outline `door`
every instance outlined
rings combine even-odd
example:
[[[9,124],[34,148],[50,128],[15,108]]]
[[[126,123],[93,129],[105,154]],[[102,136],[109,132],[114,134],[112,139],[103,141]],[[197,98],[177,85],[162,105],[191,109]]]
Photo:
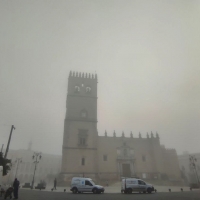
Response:
[[[85,180],[80,180],[79,184],[78,185],[78,190],[79,192],[83,192],[85,188]]]
[[[139,188],[139,191],[144,192],[142,191],[146,191],[146,183],[144,181],[140,180],[138,180],[140,190]]]
[[[123,173],[122,173],[124,177],[130,177],[131,175],[131,173],[130,164],[122,164],[122,169]]]
[[[93,187],[92,183],[88,180],[85,180],[85,185],[84,192],[92,192]]]

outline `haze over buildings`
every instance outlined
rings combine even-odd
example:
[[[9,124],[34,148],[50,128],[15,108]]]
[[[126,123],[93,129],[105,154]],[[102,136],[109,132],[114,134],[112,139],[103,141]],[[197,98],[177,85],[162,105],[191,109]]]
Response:
[[[138,138],[133,138],[132,131],[127,139],[123,131],[122,136],[116,137],[115,130],[112,137],[108,137],[106,130],[104,136],[99,136],[97,129],[98,124],[97,113],[97,101],[98,89],[97,85],[98,81],[96,74],[74,73],[70,72],[68,80],[68,89],[66,107],[67,108],[66,112],[64,128],[62,152],[62,163],[61,172],[63,176],[63,181],[70,182],[72,177],[80,177],[85,175],[95,180],[100,180],[106,182],[109,180],[115,181],[120,180],[120,177],[141,177],[144,179],[169,181],[168,183],[173,184],[182,183],[181,175],[179,167],[177,154],[175,149],[167,149],[162,145],[160,143],[160,139],[158,133],[154,134],[147,134],[146,138],[142,138],[140,132]]]
[[[200,30],[199,26],[200,14],[200,1],[107,1],[100,1],[28,1],[0,1],[0,8],[0,139],[0,145],[7,142],[11,124],[17,126],[13,133],[11,148],[17,149],[26,147],[31,139],[33,143],[33,149],[52,154],[61,154],[66,106],[67,82],[68,75],[70,70],[98,74],[98,135],[103,135],[106,129],[108,135],[112,135],[114,130],[119,137],[124,130],[125,136],[129,136],[132,130],[134,138],[138,136],[140,130],[142,137],[146,137],[146,132],[159,132],[162,144],[169,148],[175,148],[179,154],[183,151],[196,152],[200,151],[199,143],[200,139],[200,109],[199,105],[200,99],[200,70],[199,66],[200,60]]]

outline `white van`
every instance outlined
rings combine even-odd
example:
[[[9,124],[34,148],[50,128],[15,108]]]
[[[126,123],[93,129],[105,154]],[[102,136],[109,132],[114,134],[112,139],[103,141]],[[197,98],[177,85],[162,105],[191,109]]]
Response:
[[[71,189],[70,189],[74,194],[78,193],[89,192],[93,192],[95,194],[99,194],[104,192],[104,187],[99,185],[95,185],[95,183],[91,180],[93,179],[81,177],[73,177],[71,183]]]
[[[153,185],[145,183],[143,180],[135,178],[123,178],[121,184],[121,193],[127,193],[131,194],[133,192],[137,192],[142,193],[140,192],[147,193],[145,192],[150,193],[155,190],[154,189]]]

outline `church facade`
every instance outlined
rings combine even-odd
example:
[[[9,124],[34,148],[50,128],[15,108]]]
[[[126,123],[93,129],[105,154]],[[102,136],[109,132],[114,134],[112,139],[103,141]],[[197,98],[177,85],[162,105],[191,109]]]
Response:
[[[123,132],[120,137],[117,137],[115,131],[111,137],[105,132],[104,136],[99,136],[97,130],[97,75],[83,74],[75,72],[70,72],[68,80],[68,89],[66,105],[66,115],[64,123],[64,128],[62,154],[62,167],[61,171],[64,176],[65,181],[69,181],[74,176],[81,176],[90,177],[96,180],[120,180],[121,177],[139,177],[143,179],[155,180],[167,180],[175,182],[181,182],[181,177],[177,155],[175,149],[166,149],[160,142],[158,133],[154,134],[152,133],[145,138],[142,138],[140,132],[138,138],[133,137],[133,133],[130,133],[130,137],[126,137]]]

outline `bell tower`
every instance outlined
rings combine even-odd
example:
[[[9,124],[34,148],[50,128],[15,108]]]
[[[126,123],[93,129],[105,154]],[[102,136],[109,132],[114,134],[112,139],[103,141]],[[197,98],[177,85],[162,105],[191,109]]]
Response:
[[[97,75],[80,73],[76,72],[70,72],[68,80],[68,86],[66,106],[66,115],[64,123],[63,148],[62,146],[62,172],[65,176],[65,182],[72,178],[70,177],[77,176],[84,176],[94,177],[97,172],[97,139],[98,135],[97,130]]]

